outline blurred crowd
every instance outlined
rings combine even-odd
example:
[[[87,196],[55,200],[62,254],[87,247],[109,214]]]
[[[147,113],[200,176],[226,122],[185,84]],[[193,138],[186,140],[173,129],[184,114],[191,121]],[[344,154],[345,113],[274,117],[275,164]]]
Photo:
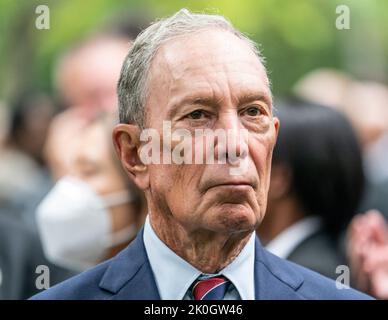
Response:
[[[114,255],[126,246],[141,228],[147,213],[144,197],[124,171],[114,153],[111,137],[112,128],[117,122],[117,101],[116,86],[122,62],[136,34],[102,33],[88,37],[69,49],[60,56],[53,72],[57,99],[44,92],[26,91],[11,102],[0,102],[0,299],[25,299],[39,291],[36,285],[37,265],[49,265],[51,286]],[[275,114],[280,118],[281,126],[277,144],[274,151],[267,214],[257,233],[264,245],[273,253],[307,267],[333,279],[338,279],[337,266],[348,265],[350,272],[350,285],[381,299],[388,299],[388,128],[388,89],[384,84],[359,80],[337,70],[319,69],[306,75],[296,83],[289,97],[275,97]]]

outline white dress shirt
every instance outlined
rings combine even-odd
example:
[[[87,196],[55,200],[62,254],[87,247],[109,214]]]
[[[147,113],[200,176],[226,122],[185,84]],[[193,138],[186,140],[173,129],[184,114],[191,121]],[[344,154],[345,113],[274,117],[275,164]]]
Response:
[[[255,234],[253,232],[247,243],[239,254],[231,263],[218,273],[213,275],[204,274],[179,256],[173,251],[157,236],[152,227],[148,215],[145,222],[143,238],[146,251],[161,299],[166,300],[189,300],[193,299],[192,295],[189,289],[195,280],[201,275],[208,276],[213,276],[222,275],[229,279],[231,283],[223,300],[255,300],[254,277]]]
[[[277,236],[266,245],[266,249],[272,253],[282,258],[287,259],[297,246],[314,233],[320,228],[322,224],[320,218],[316,216],[311,216],[303,219],[295,223],[289,227],[284,230]]]

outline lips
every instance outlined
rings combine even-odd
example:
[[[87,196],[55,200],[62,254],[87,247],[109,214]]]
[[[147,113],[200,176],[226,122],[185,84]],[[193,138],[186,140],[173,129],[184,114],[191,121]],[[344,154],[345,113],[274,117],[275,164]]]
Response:
[[[205,188],[206,191],[213,188],[220,187],[232,187],[230,188],[236,187],[234,188],[243,187],[250,187],[254,189],[256,188],[256,184],[250,181],[244,180],[225,180],[223,181],[211,181],[213,182],[207,184]]]

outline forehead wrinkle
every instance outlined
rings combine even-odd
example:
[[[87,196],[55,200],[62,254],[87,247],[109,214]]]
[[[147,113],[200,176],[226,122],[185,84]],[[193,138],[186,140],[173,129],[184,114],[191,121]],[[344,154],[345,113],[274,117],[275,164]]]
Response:
[[[237,58],[233,55],[227,56],[227,60],[216,62],[219,56],[215,55],[206,56],[206,52],[203,52],[204,45],[194,46],[192,49],[199,53],[195,60],[186,58],[184,52],[191,48],[185,47],[186,42],[190,47],[190,35],[173,39],[161,46],[156,55],[152,64],[153,81],[164,80],[163,82],[168,82],[166,90],[163,94],[168,100],[167,105],[171,106],[169,112],[169,114],[188,98],[183,95],[190,94],[190,87],[194,82],[199,87],[198,94],[191,94],[194,100],[196,95],[207,103],[213,100],[212,104],[220,106],[227,100],[229,105],[238,104],[241,98],[241,88],[232,83],[233,79],[227,75],[236,72],[242,73],[241,68],[237,65],[244,64],[252,65],[247,55],[243,55],[241,60]],[[257,93],[265,97],[264,101],[271,107],[270,90],[268,84],[268,79],[266,75],[265,69],[258,57],[254,56],[257,62],[253,68],[246,68],[245,72],[254,70],[256,81],[255,87],[265,86],[266,88],[259,89]],[[186,86],[187,90],[178,97],[174,97],[174,93],[180,93],[180,91],[185,91]],[[222,77],[211,77],[216,73],[222,74]],[[182,46],[185,48],[176,54],[177,50]],[[203,69],[205,65],[211,71]],[[247,89],[250,94],[253,89]],[[269,93],[265,93],[267,88]],[[205,94],[205,90],[210,92]]]
[[[153,64],[158,61],[163,63],[167,67],[171,75],[174,79],[181,78],[188,72],[197,69],[201,69],[205,65],[216,67],[221,64],[223,69],[227,66],[239,71],[238,63],[247,63],[251,65],[253,61],[247,61],[247,58],[255,60],[258,64],[260,70],[266,78],[264,82],[268,82],[264,67],[259,59],[245,43],[234,35],[222,30],[208,29],[210,30],[201,30],[195,33],[185,35],[177,37],[168,41],[161,46],[157,52],[154,58]],[[224,39],[220,48],[217,46],[211,50],[208,45],[198,41],[198,35],[210,31],[212,35],[216,31],[230,38],[239,43],[237,50],[236,45],[224,43],[227,40]],[[186,52],[195,53],[195,60],[187,58]],[[225,59],[227,57],[229,61],[218,62],[220,55]],[[242,59],[237,59],[235,54],[239,55],[243,52]],[[194,41],[195,45],[191,45]],[[204,42],[207,42],[205,37]],[[215,40],[216,42],[221,40]],[[230,53],[236,53],[231,55]]]
[[[182,69],[183,66],[188,63],[193,64],[193,59],[186,59],[186,52],[196,53],[195,66],[203,67],[203,60],[206,64],[209,60],[218,60],[220,54],[225,57],[225,54],[232,53],[238,54],[244,52],[245,57],[249,56],[252,57],[263,67],[259,57],[256,55],[246,43],[231,33],[227,31],[215,28],[208,28],[192,33],[179,36],[169,40],[161,45],[154,58],[154,61],[163,58],[167,64],[178,66],[180,68],[170,68],[170,71],[176,71],[174,73],[179,75],[187,71]],[[228,40],[236,43],[230,43],[225,39],[222,40],[222,45],[209,48],[209,45],[204,43],[206,40],[206,36],[203,41],[198,41],[198,37],[203,35],[205,33],[209,33],[211,38],[216,33],[222,34],[226,38],[231,38]],[[234,65],[235,61],[231,61],[230,65]],[[232,55],[232,60],[234,60],[235,55]],[[220,42],[220,40],[215,39],[216,42]],[[195,42],[195,46],[191,44]]]
[[[259,100],[265,102],[269,109],[272,106],[270,94],[265,90],[260,88],[256,89],[257,86],[249,88],[248,86],[240,87],[230,84],[230,78],[225,75],[224,79],[215,81],[208,80],[206,76],[202,76],[205,80],[202,82],[206,84],[194,91],[183,91],[183,93],[178,96],[173,97],[167,104],[171,106],[168,113],[169,119],[178,112],[179,107],[188,104],[208,106],[215,107],[220,109],[223,105],[234,106],[239,106],[242,104]],[[175,87],[182,89],[179,85],[179,81],[175,82],[173,81],[171,85],[173,92]],[[183,82],[186,84],[189,82],[185,81]]]

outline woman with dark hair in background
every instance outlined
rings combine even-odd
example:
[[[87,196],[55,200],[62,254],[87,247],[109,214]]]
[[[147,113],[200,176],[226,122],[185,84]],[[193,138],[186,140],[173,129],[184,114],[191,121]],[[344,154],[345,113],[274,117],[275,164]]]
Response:
[[[267,214],[258,231],[260,238],[271,252],[332,278],[337,278],[336,267],[344,263],[339,244],[339,239],[352,217],[356,214],[364,190],[364,177],[361,153],[357,139],[349,122],[343,115],[330,108],[291,98],[284,100],[277,106],[281,127],[273,156],[273,163],[268,201]]]

